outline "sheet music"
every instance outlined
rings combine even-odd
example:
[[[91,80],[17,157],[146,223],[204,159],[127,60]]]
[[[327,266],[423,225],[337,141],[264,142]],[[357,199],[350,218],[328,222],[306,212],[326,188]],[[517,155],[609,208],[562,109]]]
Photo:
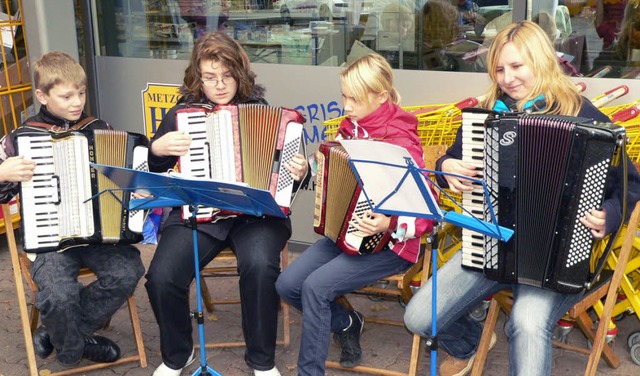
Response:
[[[386,214],[397,215],[401,214],[408,215],[419,213],[421,217],[434,218],[441,218],[442,214],[437,201],[430,189],[426,189],[427,195],[423,194],[417,182],[408,172],[408,159],[412,162],[414,166],[419,167],[405,148],[395,145],[380,141],[364,140],[340,140],[342,145],[350,156],[351,161],[362,181],[363,188],[369,199],[373,201],[375,211]],[[421,183],[423,187],[429,187],[427,177],[421,174]]]
[[[130,201],[130,209],[149,209],[157,207],[189,205],[195,206],[200,205],[209,206],[256,216],[269,215],[282,218],[286,216],[268,191],[244,186],[244,184],[240,184],[197,179],[183,178],[173,175],[169,175],[96,164],[90,165],[111,180],[123,190],[133,191],[153,197]]]

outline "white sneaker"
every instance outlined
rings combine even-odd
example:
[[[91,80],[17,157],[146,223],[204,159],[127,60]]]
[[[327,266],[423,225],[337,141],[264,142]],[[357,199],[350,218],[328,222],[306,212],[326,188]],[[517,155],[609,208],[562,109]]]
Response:
[[[274,366],[272,369],[265,371],[254,370],[254,376],[281,376],[281,375],[278,370],[277,367]]]
[[[195,361],[195,348],[191,354],[186,363],[182,368],[178,369],[174,369],[170,368],[164,363],[163,363],[154,371],[153,376],[180,376],[183,369],[185,368]]]

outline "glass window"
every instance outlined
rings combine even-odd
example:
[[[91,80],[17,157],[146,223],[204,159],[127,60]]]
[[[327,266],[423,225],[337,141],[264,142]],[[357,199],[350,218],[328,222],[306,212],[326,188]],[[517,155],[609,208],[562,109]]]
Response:
[[[204,33],[216,30],[232,35],[247,50],[252,62],[269,63],[340,66],[369,51],[376,51],[384,55],[395,68],[448,71],[486,72],[486,51],[496,33],[514,20],[527,18],[538,22],[547,32],[569,74],[605,77],[636,77],[640,71],[640,41],[635,41],[634,31],[640,35],[640,21],[634,23],[634,17],[640,19],[639,0],[372,0],[281,0],[272,1],[242,0],[97,0],[98,26],[102,55],[170,59],[188,59],[195,40]],[[514,3],[523,10],[522,15],[514,14]]]

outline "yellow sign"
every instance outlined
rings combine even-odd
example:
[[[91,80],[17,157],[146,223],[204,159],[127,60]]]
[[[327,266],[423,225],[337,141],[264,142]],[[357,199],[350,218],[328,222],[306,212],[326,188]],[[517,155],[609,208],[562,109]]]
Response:
[[[147,87],[142,92],[142,99],[144,119],[143,119],[147,137],[151,138],[155,133],[159,126],[162,119],[169,110],[171,108],[176,104],[180,96],[179,91],[179,85],[147,83]]]

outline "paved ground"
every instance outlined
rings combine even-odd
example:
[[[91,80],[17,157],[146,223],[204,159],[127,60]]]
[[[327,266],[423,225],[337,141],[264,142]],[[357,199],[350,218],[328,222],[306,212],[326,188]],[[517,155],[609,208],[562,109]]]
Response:
[[[0,376],[19,376],[28,374],[22,334],[9,255],[3,235],[0,241]],[[397,371],[407,371],[411,339],[404,328],[384,325],[367,324],[363,335],[364,363]],[[92,375],[124,375],[129,376],[150,375],[160,363],[158,330],[142,282],[135,295],[140,316],[148,362],[147,368],[141,368],[136,364],[124,365],[92,373]],[[208,341],[223,341],[242,340],[238,305],[219,306],[215,314],[206,314],[205,335]],[[616,370],[609,369],[602,361],[599,370],[600,375],[640,375],[640,367],[632,362],[625,342],[629,332],[640,330],[640,323],[636,316],[630,316],[619,322],[621,332],[614,347],[621,360],[621,367]],[[243,348],[207,350],[207,364],[223,375],[251,375],[251,370],[243,363]],[[276,364],[283,375],[296,375],[296,363],[300,332],[300,314],[293,310],[291,317],[292,344],[287,348],[277,347]],[[117,312],[109,328],[100,333],[117,341],[126,355],[134,355],[135,349],[126,306]],[[368,317],[377,316],[393,319],[401,318],[403,307],[396,301],[374,301],[362,296],[351,297],[352,303]],[[586,356],[566,351],[554,349],[554,375],[580,375],[586,365]],[[506,336],[498,329],[498,345],[490,354],[485,374],[498,376],[507,375],[508,354]],[[210,283],[218,296],[235,296],[237,292],[237,281],[217,279],[218,283]],[[61,369],[53,357],[39,362],[41,375],[46,375],[48,370],[55,371]],[[429,375],[429,355],[423,351],[419,362],[419,375]],[[144,245],[140,248],[146,265],[153,254],[154,246]],[[570,343],[584,344],[584,337],[575,329],[569,338]],[[329,358],[336,361],[339,357],[337,347],[332,346]],[[349,375],[354,373],[328,370],[326,375]],[[197,369],[198,363],[182,374],[191,374]],[[503,316],[497,327],[502,328]]]

